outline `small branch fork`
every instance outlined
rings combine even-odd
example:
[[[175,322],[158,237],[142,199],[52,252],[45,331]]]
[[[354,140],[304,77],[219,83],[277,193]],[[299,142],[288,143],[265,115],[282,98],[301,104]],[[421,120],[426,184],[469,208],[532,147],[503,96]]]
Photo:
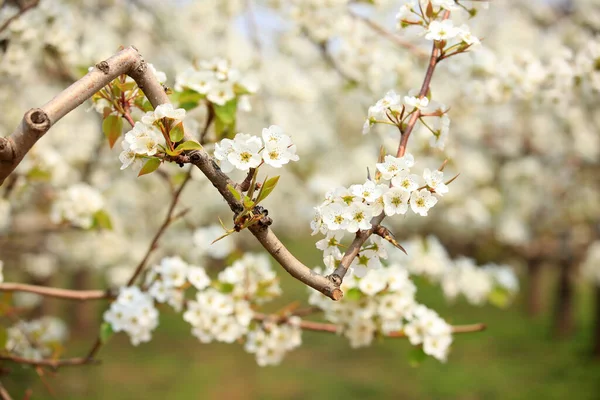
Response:
[[[133,78],[146,95],[153,107],[170,102],[165,90],[156,79],[135,47],[128,47],[96,65],[90,72],[67,88],[40,108],[29,110],[15,131],[7,138],[0,138],[0,186],[4,182],[33,146],[55,123],[120,75],[126,74]],[[339,300],[344,294],[331,279],[318,274],[295,258],[267,226],[259,224],[250,226],[250,231],[267,251],[280,263],[287,272],[297,279],[334,300]],[[202,149],[188,152],[189,161],[202,171],[220,193],[235,214],[243,210],[242,204],[236,200],[227,188],[228,185],[236,186],[220,169],[207,152]],[[184,140],[194,140],[186,132]]]
[[[328,278],[340,285],[348,269],[352,262],[359,253],[361,248],[368,238],[375,232],[380,229],[380,225],[385,217],[384,212],[375,217],[371,220],[371,229],[356,232],[355,238],[346,251],[335,270]],[[441,49],[434,40],[427,70],[419,93],[420,98],[425,97],[429,91],[431,82],[436,66],[441,60]],[[404,156],[410,135],[416,123],[421,115],[421,112],[418,108],[411,116],[400,136],[400,141],[396,157],[400,157]],[[443,19],[447,19],[450,14],[449,10],[443,14]]]

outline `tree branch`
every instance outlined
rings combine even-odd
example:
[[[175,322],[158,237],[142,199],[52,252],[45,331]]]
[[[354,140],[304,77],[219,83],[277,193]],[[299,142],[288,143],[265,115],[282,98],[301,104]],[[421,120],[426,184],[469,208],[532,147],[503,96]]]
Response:
[[[25,292],[32,293],[44,296],[62,299],[81,301],[104,299],[109,299],[115,296],[108,291],[96,290],[74,290],[41,286],[27,284],[13,283],[2,283],[0,286],[0,292]]]
[[[393,33],[389,31],[380,25],[370,19],[355,12],[350,9],[348,11],[350,15],[354,18],[363,22],[364,23],[381,36],[389,40],[400,47],[407,49],[415,55],[422,59],[427,58],[428,54],[423,50],[417,46],[412,43]]]
[[[120,75],[127,74],[133,78],[149,100],[153,107],[170,102],[164,89],[148,69],[147,65],[134,47],[128,47],[106,60],[99,63],[89,72],[39,109],[34,109],[27,112],[22,122],[9,138],[0,138],[0,186],[31,148],[50,128],[56,122]],[[299,261],[288,251],[268,227],[257,224],[249,228],[251,232],[265,248],[284,268],[287,272],[301,281],[335,300],[340,299],[343,294],[332,280],[317,274]],[[238,213],[244,209],[241,203],[236,200],[228,189],[226,185],[236,186],[203,148],[189,152],[190,161],[204,173],[226,201],[233,212]],[[194,139],[187,132],[183,135],[185,141]]]
[[[333,333],[339,333],[340,329],[339,325],[327,323],[322,323],[313,321],[301,320],[299,327],[304,330]],[[486,329],[486,325],[482,323],[477,324],[452,326],[452,333],[458,334],[461,333],[469,333],[482,331]],[[254,319],[258,321],[271,321],[275,323],[282,323],[286,322],[288,318],[284,317],[258,313],[254,313]],[[395,331],[384,335],[384,337],[395,338],[405,338],[408,336],[402,331]]]
[[[68,366],[74,366],[90,364],[99,364],[101,360],[90,359],[92,358],[80,358],[58,359],[55,360],[51,359],[44,359],[40,360],[24,358],[15,356],[0,355],[0,360],[5,361],[11,361],[20,364],[45,367],[49,367],[55,370],[61,367]]]
[[[11,23],[15,20],[19,18],[28,11],[34,8],[39,4],[39,0],[31,0],[28,2],[19,2],[19,11],[14,15],[7,19],[0,27],[0,33],[7,29]]]
[[[383,212],[378,216],[374,217],[371,221],[371,229],[357,232],[355,238],[341,259],[339,264],[329,278],[340,286],[348,269],[352,262],[359,253],[362,246],[373,233],[376,228],[380,225],[385,217]],[[434,41],[427,70],[419,93],[420,98],[426,96],[429,91],[431,80],[437,64],[440,60],[441,49],[437,46],[435,41]],[[405,153],[409,137],[420,116],[420,110],[417,109],[411,116],[405,128],[401,133],[401,137],[396,157],[402,157]],[[449,10],[443,14],[443,19],[447,19],[450,14]]]

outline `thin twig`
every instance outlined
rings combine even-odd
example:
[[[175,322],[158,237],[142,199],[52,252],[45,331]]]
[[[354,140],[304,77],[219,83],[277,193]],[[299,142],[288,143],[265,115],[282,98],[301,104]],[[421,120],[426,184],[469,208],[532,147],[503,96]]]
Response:
[[[29,3],[24,5],[20,7],[19,11],[14,15],[7,19],[0,27],[0,33],[7,29],[10,24],[15,20],[19,18],[24,14],[30,10],[34,8],[39,4],[39,0],[31,0]]]
[[[43,296],[69,300],[82,301],[105,299],[109,299],[114,297],[109,291],[95,290],[75,290],[49,287],[17,283],[0,283],[0,292],[25,292],[37,294]]]
[[[383,212],[378,216],[374,217],[371,221],[371,228],[367,230],[357,232],[355,238],[346,251],[337,267],[329,277],[340,286],[350,265],[359,253],[362,246],[373,233],[376,228],[380,225],[385,217]],[[435,68],[438,62],[441,51],[434,41],[428,66],[419,94],[421,98],[427,95]],[[420,110],[416,110],[411,116],[405,128],[401,132],[399,145],[397,153],[397,157],[402,157],[405,153],[409,137],[420,115]],[[450,15],[450,11],[446,11],[443,16],[443,19],[447,19]]]
[[[299,325],[300,328],[304,330],[322,332],[335,333],[339,333],[341,328],[339,325],[327,323],[323,323],[312,321],[302,320]],[[486,325],[482,323],[477,324],[452,326],[451,329],[454,334],[479,332],[486,329]],[[287,318],[275,315],[271,315],[258,313],[254,313],[254,319],[258,321],[270,321],[274,323],[283,323],[287,321]],[[407,336],[404,331],[395,331],[382,336],[392,338],[406,338]]]
[[[389,31],[380,25],[368,18],[364,16],[360,15],[349,9],[349,14],[354,18],[363,22],[373,30],[381,36],[389,40],[400,47],[410,50],[412,53],[421,58],[427,58],[428,54],[420,48],[412,43]]]
[[[43,359],[41,360],[31,359],[15,356],[0,355],[0,360],[7,361],[11,361],[16,363],[35,366],[48,367],[56,370],[61,367],[68,366],[73,366],[93,364],[99,364],[101,360],[97,360],[89,358],[79,358],[57,359],[56,360],[50,359]]]
[[[158,242],[168,227],[175,219],[173,215],[175,208],[184,189],[191,178],[191,169],[186,175],[182,183],[179,188],[174,194],[164,220],[151,242],[146,253],[136,268],[126,286],[131,286],[140,274],[145,266],[152,253],[158,246]]]
[[[0,383],[0,400],[12,400],[12,398],[1,382]]]

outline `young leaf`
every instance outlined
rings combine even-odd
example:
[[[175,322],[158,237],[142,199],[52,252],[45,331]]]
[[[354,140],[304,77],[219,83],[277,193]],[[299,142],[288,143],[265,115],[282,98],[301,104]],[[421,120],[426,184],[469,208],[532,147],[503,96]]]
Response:
[[[234,185],[228,184],[227,187],[228,191],[229,190],[236,200],[240,201],[241,199],[241,194],[232,186]]]
[[[226,125],[232,125],[235,121],[237,105],[237,99],[233,99],[221,106],[215,104],[213,105],[216,117],[222,122]]]
[[[413,367],[418,367],[421,363],[427,359],[427,355],[423,350],[421,346],[417,347],[414,347],[409,353],[409,364]]]
[[[100,331],[99,335],[101,343],[104,344],[111,338],[114,333],[112,327],[109,323],[105,322],[100,326]]]
[[[257,199],[256,203],[258,203],[266,198],[274,189],[277,184],[280,177],[278,176],[277,176],[264,181],[263,186],[262,186],[258,196],[257,195]]]
[[[199,150],[203,148],[198,142],[192,141],[185,141],[177,146],[175,150],[181,152],[181,151],[190,150]]]
[[[98,210],[94,215],[94,222],[93,226],[101,229],[112,230],[112,224],[111,219],[109,215],[106,211],[102,210]]]
[[[159,166],[161,162],[161,160],[157,158],[150,158],[144,165],[141,169],[138,175],[138,177],[144,175],[154,172]]]
[[[104,120],[102,124],[102,129],[109,142],[110,148],[114,148],[113,147],[117,140],[121,135],[123,124],[122,120],[119,116],[113,115],[108,115]]]
[[[178,124],[173,127],[171,127],[169,134],[171,141],[174,143],[180,142],[183,138],[184,137],[184,133],[183,122],[179,122]]]
[[[247,209],[251,209],[253,208],[255,204],[250,197],[246,196],[244,196],[243,203],[245,208]]]

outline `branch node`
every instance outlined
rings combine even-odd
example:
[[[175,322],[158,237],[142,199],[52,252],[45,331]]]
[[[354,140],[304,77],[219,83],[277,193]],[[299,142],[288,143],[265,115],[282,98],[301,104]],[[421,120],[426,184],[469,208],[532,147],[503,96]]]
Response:
[[[51,122],[48,116],[45,111],[39,108],[31,109],[24,115],[24,121],[29,129],[37,134],[38,138],[44,133],[49,130],[51,126]]]
[[[102,61],[94,66],[106,75],[108,75],[110,71],[110,66],[108,62],[106,61]]]
[[[327,276],[327,277],[335,286],[339,287],[342,283],[343,280],[342,277],[337,274],[333,273],[333,274]]]
[[[195,164],[199,162],[200,162],[201,158],[199,153],[196,151],[195,151],[190,154],[189,155],[189,159],[191,163]]]

